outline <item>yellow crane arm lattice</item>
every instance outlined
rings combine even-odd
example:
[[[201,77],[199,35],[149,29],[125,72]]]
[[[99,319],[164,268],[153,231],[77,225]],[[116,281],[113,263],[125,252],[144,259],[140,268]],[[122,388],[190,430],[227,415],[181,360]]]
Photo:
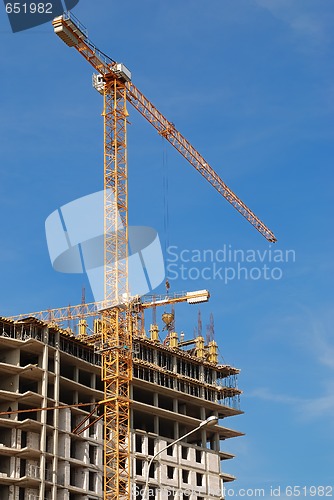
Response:
[[[278,241],[273,233],[254,213],[226,184],[204,158],[175,127],[144,95],[129,79],[125,84],[127,90],[126,95],[127,100],[152,124],[159,134],[166,138],[205,179],[244,217],[270,242]],[[87,31],[72,14],[67,13],[53,21],[55,32],[70,46],[75,47],[106,80],[112,75],[120,79],[122,72],[122,65],[117,63],[103,53],[89,40]]]

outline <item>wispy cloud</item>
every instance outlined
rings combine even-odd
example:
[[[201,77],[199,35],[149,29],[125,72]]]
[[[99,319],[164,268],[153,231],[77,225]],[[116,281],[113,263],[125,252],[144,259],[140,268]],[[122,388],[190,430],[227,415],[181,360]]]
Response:
[[[299,340],[299,344],[302,349],[309,352],[313,356],[315,363],[324,367],[330,369],[330,376],[333,380],[334,385],[334,375],[332,371],[334,368],[334,339],[333,335],[334,313],[334,307],[332,303],[328,302],[315,309],[299,304],[299,315],[291,319],[291,324],[298,324],[302,326],[303,332]],[[321,265],[323,271],[331,272],[332,268],[332,263],[324,260],[319,263],[318,270]]]
[[[260,387],[260,388],[255,389],[248,394],[247,396],[264,400],[278,403],[291,404],[296,404],[296,402],[300,403],[300,398],[299,400],[295,397],[289,396],[286,394],[279,394],[275,393],[269,389],[264,387]]]
[[[317,359],[319,363],[332,369],[334,369],[334,345],[330,338],[329,329],[326,328],[323,321],[315,320],[313,318],[313,329],[312,334],[313,346],[312,348],[316,355]],[[330,325],[333,325],[333,321],[328,318],[328,321],[330,321]]]
[[[249,397],[256,398],[261,400],[290,406],[300,420],[311,420],[323,417],[334,417],[334,341],[333,337],[334,309],[331,304],[327,304],[321,308],[315,311],[300,305],[300,311],[298,315],[287,318],[286,325],[289,325],[286,331],[289,336],[292,330],[299,333],[295,336],[293,342],[298,344],[299,348],[312,357],[312,369],[315,374],[317,367],[322,370],[321,374],[326,374],[326,380],[323,376],[319,381],[319,390],[317,394],[312,394],[312,397],[303,397],[287,393],[277,393],[274,389],[266,387],[258,387],[249,393]]]
[[[327,385],[325,394],[317,397],[309,398],[302,398],[285,394],[279,394],[272,391],[267,388],[258,388],[252,391],[249,395],[251,397],[275,403],[290,405],[296,413],[299,419],[304,420],[313,420],[322,417],[334,417],[334,381],[330,381]]]
[[[334,383],[333,381],[328,384],[327,390],[325,395],[308,400],[302,401],[300,410],[304,418],[308,418],[312,419],[324,416],[334,416]]]
[[[308,43],[315,45],[326,43],[329,37],[329,30],[333,17],[333,10],[327,5],[331,3],[329,1],[326,5],[323,1],[305,0],[255,0],[256,5],[269,11],[271,15],[288,25],[296,36],[308,39]]]

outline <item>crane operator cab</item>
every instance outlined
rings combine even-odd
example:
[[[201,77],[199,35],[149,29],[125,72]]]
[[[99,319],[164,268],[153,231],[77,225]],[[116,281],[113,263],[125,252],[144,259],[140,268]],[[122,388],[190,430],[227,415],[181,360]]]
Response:
[[[113,69],[113,70],[115,74],[120,80],[125,82],[130,81],[131,81],[131,73],[125,65],[121,63],[116,63]],[[92,76],[92,81],[93,87],[101,94],[105,93],[104,92],[105,80],[103,75],[98,73],[98,74],[94,73]]]

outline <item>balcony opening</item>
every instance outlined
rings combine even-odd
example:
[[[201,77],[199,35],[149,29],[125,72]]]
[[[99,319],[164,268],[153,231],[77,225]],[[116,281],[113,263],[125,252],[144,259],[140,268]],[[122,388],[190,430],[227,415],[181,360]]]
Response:
[[[172,479],[174,478],[174,474],[175,468],[171,466],[167,466],[167,477],[168,479]]]
[[[135,437],[135,451],[139,453],[142,453],[143,451],[143,436],[139,434],[136,434]]]
[[[182,470],[182,480],[184,483],[188,483],[189,481],[189,471],[187,470]]]
[[[89,491],[96,491],[96,482],[97,474],[95,472],[89,471]]]
[[[152,455],[153,456],[155,452],[155,439],[150,437],[148,439],[148,455]]]
[[[166,452],[167,450],[167,455],[169,456],[173,456],[174,452],[174,445],[170,446],[169,448],[167,448]]]
[[[136,460],[136,475],[142,476],[143,474],[143,462],[144,464],[143,460],[137,459]]]
[[[202,486],[203,484],[203,474],[199,473],[196,473],[196,485],[198,486]]]

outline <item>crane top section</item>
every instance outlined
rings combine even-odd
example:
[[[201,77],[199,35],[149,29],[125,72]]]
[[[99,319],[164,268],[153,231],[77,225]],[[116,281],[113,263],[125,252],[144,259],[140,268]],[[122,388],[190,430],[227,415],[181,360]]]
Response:
[[[105,83],[113,79],[117,80],[123,84],[126,90],[126,99],[157,131],[161,135],[234,207],[266,240],[273,243],[277,241],[274,234],[255,214],[226,184],[208,162],[159,110],[144,95],[131,81],[131,73],[122,63],[118,63],[99,50],[90,40],[86,28],[71,13],[67,12],[53,20],[54,31],[68,46],[73,47],[91,64],[98,74],[93,76],[93,85],[100,93],[104,94]]]
[[[91,64],[100,74],[102,78],[115,77],[125,82],[127,81],[131,81],[131,73],[124,64],[116,62],[97,48],[88,38],[88,31],[78,19],[68,11],[61,16],[55,18],[52,23],[54,28],[54,32],[70,47],[74,47],[78,49]]]

